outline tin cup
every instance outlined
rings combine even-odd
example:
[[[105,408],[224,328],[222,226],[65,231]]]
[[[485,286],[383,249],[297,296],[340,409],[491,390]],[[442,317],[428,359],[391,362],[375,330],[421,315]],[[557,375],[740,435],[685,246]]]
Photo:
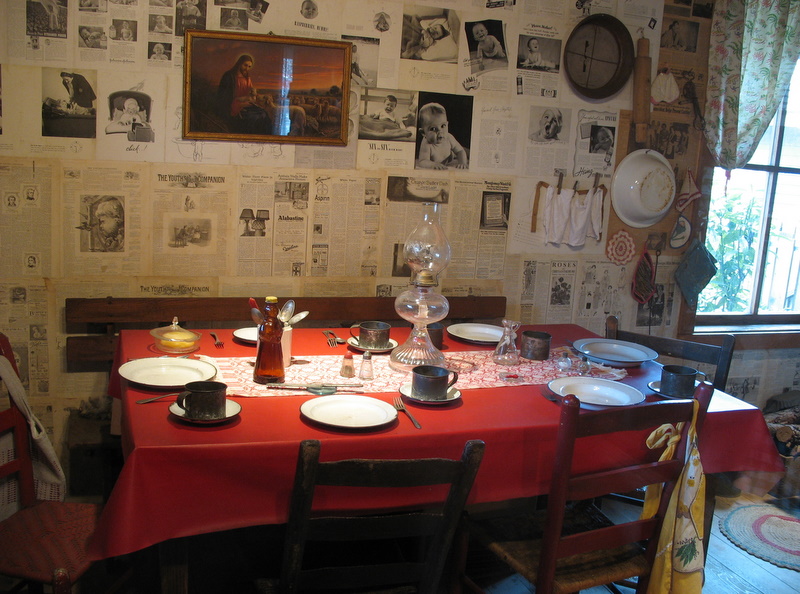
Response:
[[[427,329],[429,337],[434,347],[440,350],[443,348],[444,326],[441,322],[436,322],[427,325]]]
[[[384,349],[389,347],[390,343],[390,324],[380,321],[366,321],[352,325],[350,331],[351,335],[356,339],[360,348],[367,349]],[[358,335],[353,331],[358,329]]]
[[[683,398],[692,398],[694,394],[696,378],[700,375],[705,378],[706,374],[691,367],[679,365],[664,365],[662,369],[660,389],[660,392],[668,396]]]
[[[438,401],[446,400],[448,389],[458,380],[458,373],[445,368],[431,365],[416,366],[412,370],[411,397],[421,400]],[[448,378],[452,372],[452,379]]]
[[[178,406],[185,411],[186,418],[196,420],[217,420],[224,419],[226,415],[226,393],[227,385],[223,383],[214,381],[196,381],[185,384],[185,391],[179,394],[176,402]]]
[[[526,359],[533,360],[548,360],[550,352],[551,335],[546,332],[526,330],[522,332],[521,341],[520,356]]]

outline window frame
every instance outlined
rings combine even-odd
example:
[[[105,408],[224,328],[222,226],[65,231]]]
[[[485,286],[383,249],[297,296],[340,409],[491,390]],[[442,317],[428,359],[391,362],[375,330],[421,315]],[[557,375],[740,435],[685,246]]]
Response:
[[[743,314],[702,314],[695,311],[693,316],[694,334],[716,330],[728,332],[756,332],[763,333],[795,331],[800,332],[800,312],[781,314],[770,313],[766,314],[753,313]],[[800,175],[800,168],[774,164],[767,165],[747,163],[742,169],[767,173],[768,178],[762,238],[759,245],[758,265],[755,271],[753,303],[757,311],[760,302],[767,259],[775,198],[779,174],[791,174]],[[770,158],[773,163],[781,163],[789,90],[783,99],[775,115],[775,131]],[[709,162],[709,173],[713,173],[716,164]],[[707,232],[707,227],[703,228],[703,241]],[[800,94],[800,89],[796,89],[796,93]]]

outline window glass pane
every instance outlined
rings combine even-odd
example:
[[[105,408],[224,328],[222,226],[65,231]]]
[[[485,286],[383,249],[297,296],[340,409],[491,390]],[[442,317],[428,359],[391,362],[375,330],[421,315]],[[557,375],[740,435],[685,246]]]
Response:
[[[797,215],[797,201],[800,194],[800,174],[779,174],[770,230],[767,258],[764,271],[763,285],[759,309],[760,314],[777,313],[792,313],[800,311],[798,269],[800,265],[800,234],[798,228],[800,221]]]
[[[752,165],[763,165],[761,166],[773,165],[775,151],[773,145],[775,141],[776,123],[780,115],[780,109],[761,139],[756,150],[748,163]]]
[[[786,119],[784,127],[783,150],[781,157],[781,165],[785,167],[791,167],[800,168],[800,68],[796,67],[793,76],[787,101],[787,110]]]
[[[700,295],[697,312],[701,314],[751,314],[755,278],[754,269],[759,261],[763,207],[768,186],[768,173],[741,169],[733,170],[726,185],[725,171],[715,167],[710,206],[706,246],[717,260],[718,271]]]

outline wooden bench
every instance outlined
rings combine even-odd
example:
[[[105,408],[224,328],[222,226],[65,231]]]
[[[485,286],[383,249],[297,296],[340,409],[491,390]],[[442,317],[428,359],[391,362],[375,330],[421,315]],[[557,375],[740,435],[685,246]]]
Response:
[[[169,324],[176,315],[181,326],[186,328],[221,327],[239,328],[252,323],[248,297],[187,297],[123,298],[108,297],[104,298],[67,298],[65,304],[66,334],[80,334],[66,337],[67,372],[110,370],[113,359],[119,330],[127,328],[142,328],[149,329]],[[332,326],[336,325],[347,326],[363,320],[381,320],[397,325],[408,325],[394,309],[395,297],[293,297],[296,304],[295,312],[310,311],[309,315],[297,327]],[[502,296],[474,296],[470,297],[447,297],[451,308],[445,323],[482,320],[497,321],[504,317],[506,309],[506,298]],[[282,305],[289,298],[279,298]],[[263,300],[259,300],[259,306],[263,306]]]

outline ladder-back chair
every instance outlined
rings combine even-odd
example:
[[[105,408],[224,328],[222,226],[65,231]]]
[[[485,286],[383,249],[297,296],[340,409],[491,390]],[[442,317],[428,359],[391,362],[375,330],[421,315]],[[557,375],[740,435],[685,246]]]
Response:
[[[540,510],[531,505],[513,514],[490,512],[466,516],[464,526],[471,540],[484,546],[523,577],[535,585],[537,594],[568,593],[638,577],[637,593],[646,591],[667,504],[683,468],[689,428],[693,417],[694,404],[693,400],[668,400],[625,407],[581,411],[578,399],[572,394],[563,399],[552,475],[546,510]],[[606,494],[659,483],[664,485],[657,513],[653,517],[614,524],[593,504],[596,499]],[[642,441],[641,452],[613,456],[618,450],[614,435],[632,431],[646,432],[667,423],[676,424],[683,422],[680,443],[673,458],[655,462]],[[600,459],[617,461],[602,470],[573,474],[572,463],[582,440],[592,440],[587,445]],[[695,399],[699,401],[697,424],[701,423],[713,391],[712,385],[704,381],[695,391]],[[472,591],[483,591],[465,574],[462,581]],[[459,565],[466,566],[463,557]]]
[[[8,459],[0,459],[0,481],[8,481],[9,486],[16,482],[20,509],[0,522],[0,574],[27,582],[41,591],[41,584],[50,584],[54,594],[65,594],[71,591],[71,585],[91,566],[87,554],[88,541],[95,530],[101,507],[90,503],[67,503],[60,501],[42,501],[36,499],[31,436],[28,420],[10,397],[10,407],[0,413],[0,437],[10,434],[14,450]],[[5,334],[0,333],[0,355],[8,360],[18,377],[18,371],[9,340]]]

